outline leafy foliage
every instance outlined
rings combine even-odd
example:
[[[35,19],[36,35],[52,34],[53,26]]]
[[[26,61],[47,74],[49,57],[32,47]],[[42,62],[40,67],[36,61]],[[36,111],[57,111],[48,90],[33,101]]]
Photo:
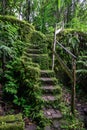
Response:
[[[15,61],[10,61],[8,65],[6,67],[7,71],[5,71],[5,78],[6,82],[5,84],[4,91],[9,95],[11,95],[13,102],[17,105],[23,108],[23,110],[26,116],[30,116],[31,113],[32,115],[32,108],[33,110],[33,111],[37,111],[41,108],[39,108],[41,105],[40,93],[41,94],[39,87],[39,77],[40,73],[39,68],[35,67],[34,68],[32,63],[32,68],[29,63],[25,63],[27,62],[22,60],[24,59],[18,59],[20,58],[13,60]],[[38,108],[35,107],[38,106]],[[34,116],[33,118],[35,118]]]
[[[43,102],[41,99],[41,91],[39,81],[40,74],[39,65],[32,63],[31,59],[27,56],[26,57],[25,52],[29,47],[30,43],[26,43],[27,41],[30,42],[32,41],[31,38],[33,34],[34,30],[33,26],[25,22],[22,22],[13,18],[9,19],[8,17],[0,17],[1,21],[0,22],[1,26],[0,27],[1,28],[0,33],[0,59],[0,72],[3,72],[1,73],[0,74],[0,83],[2,83],[4,87],[3,88],[4,96],[4,100],[9,101],[14,104],[20,108],[24,114],[24,116],[27,116],[38,122],[39,125],[44,117],[42,111],[40,115],[38,114],[40,110],[41,112]],[[37,37],[39,37],[41,41],[42,40],[44,36],[41,34],[40,36],[38,32],[37,33]],[[5,54],[3,52],[4,50]],[[3,33],[3,38],[2,36]],[[4,64],[4,68],[3,66]]]
[[[76,55],[77,59],[76,57],[76,62],[77,66],[76,64],[77,68],[76,66],[77,72],[76,70],[77,74],[77,87],[79,84],[79,87],[85,89],[86,91],[86,87],[87,81],[86,83],[87,75],[86,77],[87,73],[87,64],[86,66],[87,62],[86,64],[87,57],[86,54],[87,56],[86,52],[87,44],[86,45],[87,40],[86,35],[85,33],[73,30],[64,30],[64,33],[59,35],[58,38],[57,36],[59,42],[62,44],[75,55]],[[64,51],[57,45],[57,51],[60,55],[65,63],[67,64],[70,69],[72,69],[72,58]],[[68,82],[68,76],[66,79],[66,75],[65,77],[63,72],[62,72],[60,68],[62,67],[58,67],[58,64],[56,60],[56,66],[55,68],[57,72],[59,71],[58,75],[59,74],[61,78],[62,75],[62,78],[64,78],[65,82],[69,83]],[[61,71],[61,75],[60,72],[60,70]]]

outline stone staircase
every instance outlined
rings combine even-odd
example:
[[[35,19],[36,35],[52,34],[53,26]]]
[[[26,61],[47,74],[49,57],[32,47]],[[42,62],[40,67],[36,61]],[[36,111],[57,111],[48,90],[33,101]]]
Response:
[[[43,112],[45,117],[50,120],[51,124],[45,127],[44,130],[60,130],[60,120],[62,117],[62,115],[60,111],[59,110],[59,104],[61,100],[60,101],[61,97],[61,89],[59,85],[58,87],[58,82],[55,76],[55,75],[54,71],[50,70],[49,69],[49,59],[48,54],[44,51],[42,50],[46,50],[42,48],[44,48],[44,44],[43,47],[40,47],[40,45],[33,45],[33,44],[29,46],[29,48],[25,54],[26,55],[30,58],[32,59],[32,61],[39,64],[41,69],[41,78],[40,78],[42,93],[42,98],[44,102]]]
[[[45,130],[57,130],[55,129],[59,130],[60,124],[59,120],[62,118],[62,115],[58,108],[58,105],[60,101],[61,96],[60,92],[61,94],[61,90],[60,88],[57,84],[57,79],[55,77],[54,72],[50,70],[51,71],[47,70],[42,70],[41,73],[41,84],[43,95],[42,97],[44,101],[44,109],[43,107],[44,114],[50,121],[51,119],[51,126],[47,126],[46,125]]]

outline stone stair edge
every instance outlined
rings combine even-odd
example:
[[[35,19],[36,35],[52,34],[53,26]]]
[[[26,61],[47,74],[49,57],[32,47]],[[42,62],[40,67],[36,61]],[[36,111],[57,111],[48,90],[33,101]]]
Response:
[[[50,108],[50,109],[45,108],[47,109],[44,108],[43,112],[44,110],[44,114],[47,118],[54,119],[61,119],[63,117],[61,111],[60,111],[57,109]]]

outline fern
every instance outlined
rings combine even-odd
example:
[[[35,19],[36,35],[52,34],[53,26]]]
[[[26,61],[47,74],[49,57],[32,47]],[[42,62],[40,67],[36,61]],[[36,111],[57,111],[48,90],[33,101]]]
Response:
[[[85,69],[80,69],[76,71],[76,73],[87,74],[87,70]]]

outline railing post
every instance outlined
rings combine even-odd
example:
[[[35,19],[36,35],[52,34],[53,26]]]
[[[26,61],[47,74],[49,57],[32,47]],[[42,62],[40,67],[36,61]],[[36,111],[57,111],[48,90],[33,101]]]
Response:
[[[72,93],[71,104],[71,111],[74,116],[75,114],[75,104],[76,90],[76,61],[74,57],[72,61],[73,77],[72,89]]]
[[[64,20],[62,23],[62,31],[64,28]]]
[[[61,29],[60,27],[57,31],[57,24],[56,24],[54,36],[54,40],[53,49],[53,53],[52,66],[52,70],[54,70],[55,58],[55,54],[54,54],[56,46],[56,35],[61,31],[64,29],[64,22],[60,23],[62,24]]]
[[[55,53],[54,55],[56,44],[56,36],[57,24],[55,28],[54,39],[53,49],[53,53],[52,66],[52,70],[54,70],[55,58]]]

